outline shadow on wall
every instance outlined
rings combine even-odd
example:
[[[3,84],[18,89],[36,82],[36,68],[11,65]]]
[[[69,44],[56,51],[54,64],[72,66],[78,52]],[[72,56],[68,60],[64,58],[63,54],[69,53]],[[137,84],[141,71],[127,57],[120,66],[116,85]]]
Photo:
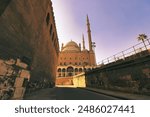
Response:
[[[28,65],[27,64],[22,62],[20,59],[15,59],[17,60],[13,59],[5,60],[0,59],[0,99],[4,100],[9,99],[22,99],[24,95],[26,87],[27,84],[30,78],[30,71],[26,68],[28,68]]]
[[[136,93],[141,94],[150,95],[150,57],[149,53],[147,56],[141,57],[120,63],[116,64],[112,64],[108,66],[104,66],[100,68],[97,68],[95,71],[89,72],[86,74],[86,83],[87,87],[91,87],[103,89],[110,90],[116,90],[124,92]]]
[[[0,16],[1,16],[7,7],[11,0],[0,0]]]

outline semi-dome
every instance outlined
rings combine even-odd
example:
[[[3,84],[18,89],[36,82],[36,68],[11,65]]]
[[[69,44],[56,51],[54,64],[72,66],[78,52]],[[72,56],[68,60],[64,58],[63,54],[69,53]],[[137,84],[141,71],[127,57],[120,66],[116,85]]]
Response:
[[[82,52],[88,52],[88,50],[87,49],[83,49]]]
[[[80,52],[80,48],[77,44],[76,42],[72,41],[68,42],[63,48],[62,51],[65,52]]]

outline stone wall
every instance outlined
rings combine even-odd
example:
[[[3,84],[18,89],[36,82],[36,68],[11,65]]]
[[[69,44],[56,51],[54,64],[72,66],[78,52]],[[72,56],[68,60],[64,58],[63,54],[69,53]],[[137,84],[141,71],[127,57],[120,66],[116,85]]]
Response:
[[[14,60],[15,59],[5,60],[0,59],[0,99],[13,99],[11,98],[16,99],[22,99],[24,95],[28,81],[30,80],[30,71],[26,68],[28,68],[28,65],[22,62],[21,61],[20,59]]]
[[[60,78],[56,78],[56,85],[73,85],[73,78],[71,77],[62,77]]]
[[[150,94],[150,55],[148,51],[144,55],[144,56],[135,57],[133,56],[130,57],[125,60],[121,61],[117,61],[113,63],[106,65],[100,67],[92,71],[86,72],[85,77],[86,75],[86,83],[87,87],[92,87],[106,89],[113,90],[117,90],[126,92],[139,93]],[[141,54],[143,54],[142,52]]]
[[[0,0],[0,17],[1,15],[7,7],[9,3],[11,0]]]
[[[85,73],[80,73],[82,74],[79,74],[75,76],[73,76],[73,83],[75,87],[86,87],[86,84]]]
[[[0,58],[4,59],[5,60],[10,59],[23,58],[27,58],[29,61],[30,65],[31,77],[31,81],[35,81],[39,80],[44,81],[44,80],[51,81],[53,84],[55,81],[56,73],[56,69],[58,53],[59,49],[58,40],[55,23],[53,10],[51,1],[49,0],[10,0],[12,1],[6,0],[2,0],[0,6]]]

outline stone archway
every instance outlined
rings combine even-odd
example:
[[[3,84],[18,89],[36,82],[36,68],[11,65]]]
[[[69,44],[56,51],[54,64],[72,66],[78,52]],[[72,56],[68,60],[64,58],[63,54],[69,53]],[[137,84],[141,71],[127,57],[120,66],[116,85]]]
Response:
[[[82,72],[83,71],[82,68],[79,68],[79,72]]]
[[[70,66],[67,68],[68,76],[73,76],[74,68]]]

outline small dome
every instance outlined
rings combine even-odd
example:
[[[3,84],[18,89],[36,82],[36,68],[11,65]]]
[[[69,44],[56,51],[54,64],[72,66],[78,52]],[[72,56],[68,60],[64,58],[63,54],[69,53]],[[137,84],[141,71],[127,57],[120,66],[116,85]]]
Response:
[[[71,41],[69,42],[63,47],[62,52],[80,52],[80,49],[78,45],[76,45],[78,44],[73,41]]]
[[[89,52],[88,51],[87,49],[85,49],[81,51],[85,52]]]

